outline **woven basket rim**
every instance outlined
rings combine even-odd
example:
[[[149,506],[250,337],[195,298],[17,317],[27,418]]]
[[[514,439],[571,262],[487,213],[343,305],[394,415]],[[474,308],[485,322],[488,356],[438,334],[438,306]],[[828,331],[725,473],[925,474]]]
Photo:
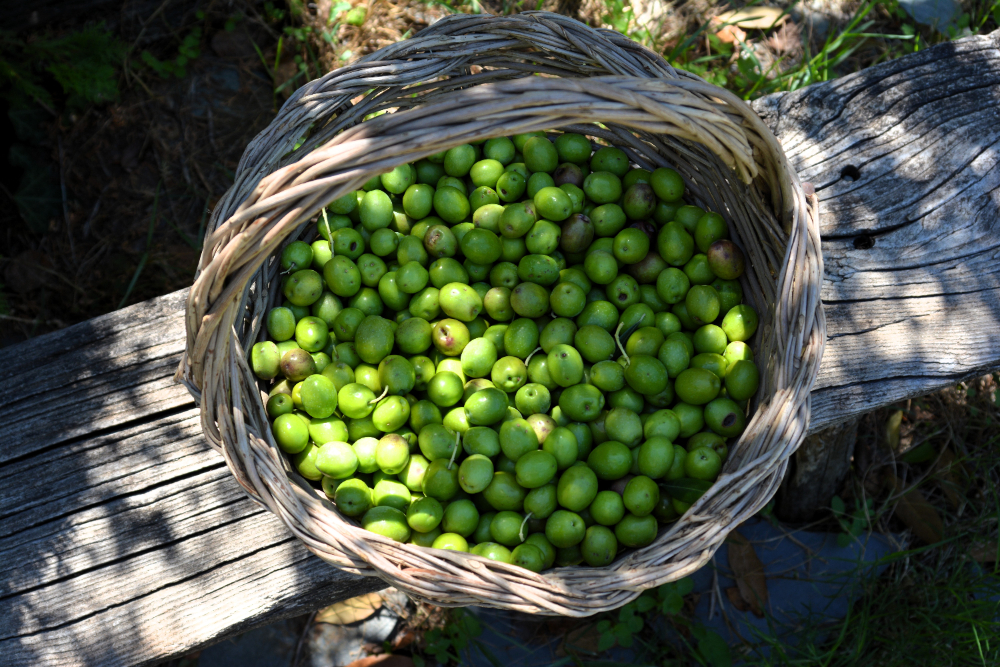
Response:
[[[807,196],[773,135],[747,104],[730,93],[664,64],[655,78],[616,74],[575,78],[514,77],[444,92],[440,99],[342,128],[315,146],[267,174],[252,173],[254,162],[245,155],[237,178],[249,173],[257,182],[226,194],[231,201],[216,212],[188,305],[188,344],[178,375],[201,403],[203,428],[247,493],[278,515],[312,552],[347,571],[380,577],[415,596],[441,604],[482,604],[526,611],[582,616],[621,606],[650,586],[680,578],[704,565],[739,519],[749,516],[774,495],[790,455],[801,442],[808,424],[809,392],[817,374],[825,339],[825,324],[819,292],[822,270],[815,195]],[[760,275],[758,289],[766,302],[771,290],[776,297],[762,323],[759,340],[782,354],[768,355],[761,395],[769,382],[769,400],[758,407],[739,443],[753,442],[719,480],[677,523],[662,531],[652,545],[621,555],[607,568],[560,568],[540,574],[466,554],[400,544],[353,526],[334,511],[333,505],[288,469],[267,430],[255,427],[264,410],[245,356],[260,327],[269,256],[329,202],[363,183],[370,175],[475,138],[505,134],[495,126],[505,120],[519,128],[566,129],[597,120],[596,113],[617,114],[613,125],[701,142],[754,193],[765,187],[771,202],[756,201],[772,218],[762,235],[787,242],[778,268],[774,255],[763,255],[756,269],[779,275]],[[498,31],[508,36],[515,29],[542,33],[541,41],[561,32],[575,48],[591,33],[622,48],[622,35],[608,36],[561,16],[540,12],[495,20]],[[253,145],[272,140],[289,117],[323,103],[324,86],[338,86],[352,74],[339,69],[297,91]],[[423,41],[432,45],[451,29],[468,42],[485,29],[482,17],[456,17],[437,30],[427,29],[408,43],[409,63]],[[383,57],[400,45],[392,45],[362,60],[354,71],[390,61]],[[242,313],[249,307],[255,316],[241,339]],[[730,508],[718,498],[731,493],[741,500]],[[442,123],[463,114],[466,122],[442,128]],[[643,48],[629,41],[625,48],[640,54]],[[725,516],[704,514],[724,506]],[[469,105],[483,112],[470,118]],[[360,167],[344,169],[351,160]]]

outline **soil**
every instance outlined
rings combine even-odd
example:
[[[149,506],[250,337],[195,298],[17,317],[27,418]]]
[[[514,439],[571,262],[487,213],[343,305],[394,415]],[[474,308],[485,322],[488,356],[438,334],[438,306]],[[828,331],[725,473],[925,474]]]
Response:
[[[8,310],[0,326],[0,339],[7,344],[188,286],[192,282],[200,251],[200,239],[209,210],[227,188],[247,142],[267,125],[276,110],[271,80],[253,46],[274,52],[275,32],[264,24],[245,21],[231,31],[221,29],[203,39],[202,53],[188,65],[184,77],[161,78],[148,69],[124,78],[118,102],[77,115],[67,113],[44,120],[49,156],[65,187],[64,215],[52,218],[44,234],[33,233],[22,224],[8,195],[17,182],[4,182],[3,255],[0,272]]]

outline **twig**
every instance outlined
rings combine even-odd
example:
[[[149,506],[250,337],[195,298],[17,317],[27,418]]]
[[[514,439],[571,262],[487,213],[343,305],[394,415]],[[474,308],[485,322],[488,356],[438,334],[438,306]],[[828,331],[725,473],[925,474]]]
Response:
[[[529,511],[526,515],[519,529],[519,537],[522,543],[525,541],[524,530],[527,523],[529,519],[534,515]]]
[[[62,206],[66,228],[66,234],[69,241],[72,261],[74,265],[78,264],[69,216],[65,180],[64,155],[63,145],[61,139],[61,134],[57,134],[57,141],[59,157],[59,171]]]
[[[128,58],[138,45],[148,26],[155,18],[159,16],[171,1],[172,0],[164,0],[161,4],[143,23],[140,31],[127,52],[125,57],[126,63]]]
[[[58,272],[52,269],[36,263],[32,268],[44,271],[57,277],[73,289],[83,294],[84,290],[78,285]]]
[[[371,400],[368,404],[370,405],[378,403],[381,400],[388,394],[389,388],[387,385],[384,389],[382,394],[378,397]]]
[[[212,104],[206,105],[207,112],[208,130],[211,149],[218,159],[218,151],[214,134],[214,124],[212,110]]]
[[[318,612],[318,610],[311,613],[297,642],[295,651],[292,658],[291,667],[297,667],[299,661],[302,648],[305,644],[309,631],[311,628]]]
[[[614,335],[614,338],[625,360],[626,364],[626,369],[630,363],[630,359],[626,353],[624,347],[623,347],[619,338],[619,334],[625,322],[619,322],[619,323]]]
[[[82,234],[85,239],[89,237],[90,229],[91,224],[95,218],[99,210],[103,196],[110,186],[108,182],[101,191],[88,217],[83,226]]]
[[[456,457],[459,450],[459,445],[462,434],[456,433],[456,440],[450,460],[447,469],[451,470]]]
[[[541,346],[536,348],[536,349],[531,352],[525,360],[525,367],[528,367],[527,366],[530,361],[530,360],[537,352],[542,350]]]

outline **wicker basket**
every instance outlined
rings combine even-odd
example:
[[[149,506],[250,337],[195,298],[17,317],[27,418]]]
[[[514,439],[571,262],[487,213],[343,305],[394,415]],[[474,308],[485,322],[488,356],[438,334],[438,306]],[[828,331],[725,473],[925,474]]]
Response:
[[[351,573],[379,577],[417,598],[443,605],[484,605],[536,613],[585,616],[622,606],[646,589],[686,576],[706,564],[731,530],[760,509],[776,492],[789,458],[807,434],[811,391],[826,339],[820,295],[822,264],[815,195],[807,196],[772,134],[744,101],[685,72],[673,69],[660,57],[612,31],[596,30],[557,14],[534,12],[508,18],[452,15],[418,34],[300,88],[243,154],[234,185],[215,207],[196,279],[187,303],[187,349],[178,374],[201,404],[203,430],[249,495],[268,507],[319,557]],[[678,522],[663,528],[653,545],[624,553],[608,568],[561,567],[541,574],[466,554],[401,544],[366,531],[337,513],[324,496],[290,470],[271,437],[259,387],[246,358],[279,291],[276,255],[285,242],[308,236],[320,208],[386,170],[465,143],[494,136],[560,128],[615,142],[641,167],[673,166],[686,179],[689,200],[722,213],[749,260],[743,283],[746,299],[762,314],[753,346],[763,375],[749,426],[729,456],[719,480]]]

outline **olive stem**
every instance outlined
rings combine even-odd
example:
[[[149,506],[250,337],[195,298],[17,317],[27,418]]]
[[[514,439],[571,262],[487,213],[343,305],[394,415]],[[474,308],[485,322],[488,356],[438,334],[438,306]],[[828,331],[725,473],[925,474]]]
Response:
[[[371,405],[376,403],[383,399],[387,394],[389,390],[388,386],[386,386],[380,396],[368,402],[370,403],[367,404]]]
[[[453,452],[451,458],[447,467],[448,470],[451,470],[459,448],[459,444],[461,436],[460,434],[456,433],[456,441],[453,447]]]
[[[329,223],[325,206],[322,210],[323,219],[326,224],[327,231],[329,229]],[[331,249],[331,260],[335,253],[334,249],[334,245],[332,242],[332,234],[331,239],[330,245]]]
[[[528,355],[524,362],[526,368],[531,359],[538,351],[542,350],[543,349],[539,346]]]
[[[625,322],[619,322],[619,323],[614,336],[616,342],[626,362],[626,368],[630,363],[630,359],[620,341],[619,334]]]
[[[525,517],[519,529],[519,537],[522,543],[525,541],[524,530],[528,520],[534,515],[529,511]]]

